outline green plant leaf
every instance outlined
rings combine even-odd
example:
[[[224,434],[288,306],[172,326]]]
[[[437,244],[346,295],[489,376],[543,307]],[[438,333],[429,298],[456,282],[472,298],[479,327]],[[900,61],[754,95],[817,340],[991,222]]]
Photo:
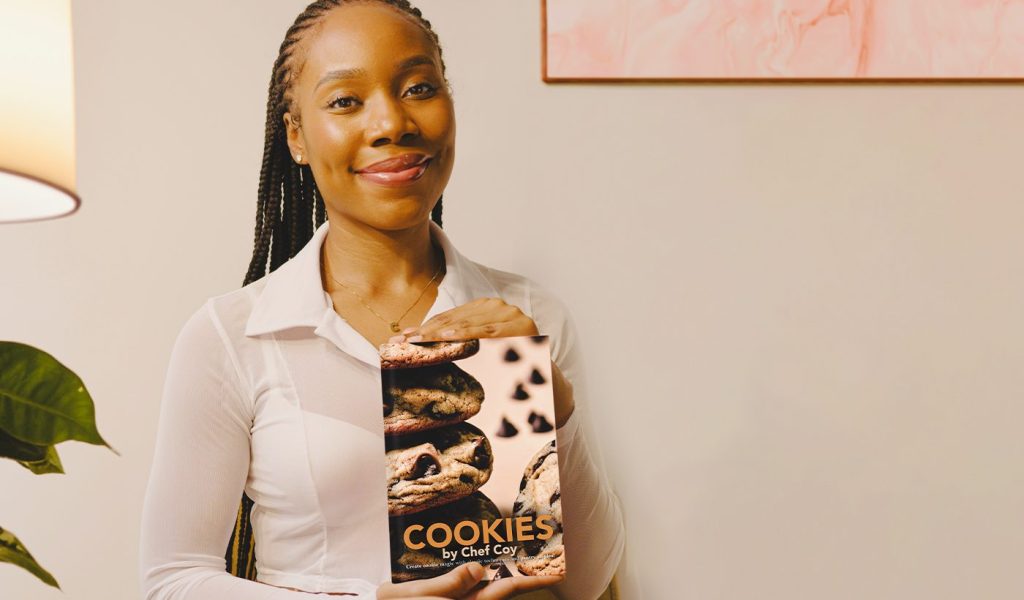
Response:
[[[77,375],[46,352],[25,344],[3,341],[0,345],[0,423],[8,433],[19,440],[40,446],[50,446],[66,440],[75,440],[108,447],[116,452],[100,435],[95,424],[94,404],[82,381]]]
[[[60,589],[59,585],[53,576],[37,563],[30,553],[13,533],[0,527],[0,561],[11,563],[24,568],[49,585]]]
[[[20,464],[36,474],[64,473],[61,461],[55,447],[50,446],[45,449],[46,453],[43,459],[32,461],[18,461]]]
[[[19,461],[34,461],[43,459],[46,455],[46,447],[22,441],[12,436],[0,426],[0,457],[10,458]]]
[[[0,457],[10,458],[37,474],[56,473],[64,473],[58,453],[53,446],[45,447],[27,443],[15,438],[0,428]]]

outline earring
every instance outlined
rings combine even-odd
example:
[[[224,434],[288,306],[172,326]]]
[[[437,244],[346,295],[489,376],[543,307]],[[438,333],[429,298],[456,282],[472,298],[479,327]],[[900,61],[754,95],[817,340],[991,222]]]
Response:
[[[298,154],[295,156],[295,160],[296,162],[301,164],[301,154]]]

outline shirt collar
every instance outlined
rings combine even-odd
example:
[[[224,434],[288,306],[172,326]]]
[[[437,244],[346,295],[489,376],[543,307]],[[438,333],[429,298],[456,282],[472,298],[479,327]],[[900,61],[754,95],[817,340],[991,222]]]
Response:
[[[379,356],[376,348],[350,326],[335,312],[329,295],[322,287],[320,271],[320,251],[329,229],[329,221],[317,228],[309,242],[292,258],[266,277],[246,324],[245,336],[257,336],[292,328],[307,327],[315,328],[314,333],[330,340],[341,349],[379,367]],[[431,237],[438,242],[444,253],[446,272],[438,288],[438,298],[426,318],[479,297],[499,296],[497,291],[479,265],[462,255],[454,246],[445,231],[433,221],[429,221]]]

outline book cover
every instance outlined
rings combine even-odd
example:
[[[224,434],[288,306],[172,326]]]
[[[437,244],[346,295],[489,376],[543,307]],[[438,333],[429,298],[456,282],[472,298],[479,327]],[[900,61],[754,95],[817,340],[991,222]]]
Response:
[[[393,583],[438,576],[464,563],[478,561],[487,568],[486,580],[533,575],[565,575],[565,563],[551,367],[551,355],[548,335],[437,342],[391,343],[380,346],[390,540]]]

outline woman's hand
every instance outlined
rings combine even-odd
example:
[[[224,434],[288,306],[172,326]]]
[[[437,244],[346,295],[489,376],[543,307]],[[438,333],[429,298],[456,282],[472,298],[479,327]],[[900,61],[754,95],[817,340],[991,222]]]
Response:
[[[460,600],[468,595],[479,584],[485,573],[485,569],[478,562],[473,562],[462,565],[443,575],[431,578],[397,584],[387,583],[380,585],[377,592],[377,600],[400,599],[427,600]]]
[[[389,341],[400,342],[435,341],[495,337],[505,337],[537,335],[538,330],[534,321],[517,307],[506,303],[501,298],[479,298],[434,316],[419,326],[405,329],[402,334],[392,337]]]
[[[486,583],[461,600],[504,600],[528,592],[552,586],[561,582],[564,578],[560,576],[529,576],[506,578]]]
[[[434,316],[417,327],[410,327],[389,339],[389,342],[401,342],[438,341],[496,337],[532,336],[540,334],[533,320],[514,305],[510,305],[500,298],[490,297],[476,299]],[[571,383],[564,376],[553,360],[551,364],[556,425],[561,428],[575,408]]]
[[[377,600],[401,599],[412,600],[503,600],[517,594],[550,586],[559,583],[564,578],[555,576],[506,578],[490,583],[482,581],[486,570],[477,562],[464,564],[445,574],[437,577],[398,584],[382,584],[377,591]]]

